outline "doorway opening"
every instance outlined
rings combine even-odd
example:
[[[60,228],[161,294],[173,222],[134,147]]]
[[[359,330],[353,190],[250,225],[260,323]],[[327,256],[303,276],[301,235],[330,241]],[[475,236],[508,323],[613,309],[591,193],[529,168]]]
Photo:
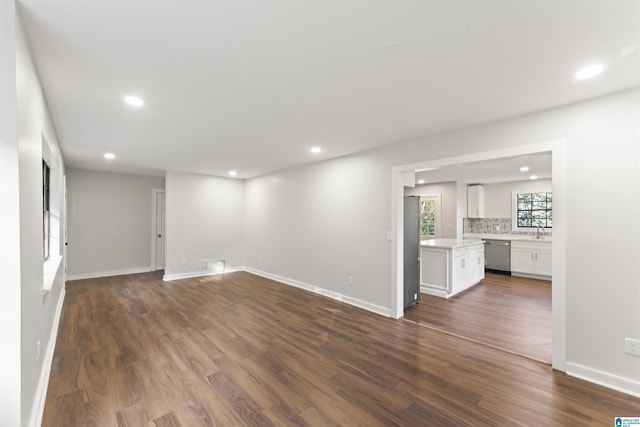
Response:
[[[392,171],[392,206],[393,234],[395,241],[393,246],[392,271],[394,282],[392,299],[395,318],[404,317],[404,308],[402,304],[403,278],[403,204],[405,175],[420,170],[434,170],[452,166],[503,159],[512,157],[537,154],[547,152],[551,153],[553,173],[552,190],[554,194],[554,217],[552,249],[553,267],[552,277],[551,326],[552,339],[551,364],[556,369],[564,371],[566,359],[566,303],[564,254],[566,250],[566,211],[564,201],[566,197],[566,176],[564,140],[556,140],[536,144],[513,147],[506,149],[428,161],[394,167]],[[458,208],[455,223],[456,236],[463,236],[463,219],[466,215]],[[458,207],[462,203],[458,198]],[[462,197],[466,198],[466,193]]]

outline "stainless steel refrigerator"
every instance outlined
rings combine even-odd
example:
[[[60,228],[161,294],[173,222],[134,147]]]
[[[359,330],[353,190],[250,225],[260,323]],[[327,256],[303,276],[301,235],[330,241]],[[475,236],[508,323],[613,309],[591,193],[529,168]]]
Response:
[[[420,293],[419,280],[420,267],[419,260],[420,226],[420,196],[405,196],[404,201],[404,301],[404,308],[407,308],[418,302]]]

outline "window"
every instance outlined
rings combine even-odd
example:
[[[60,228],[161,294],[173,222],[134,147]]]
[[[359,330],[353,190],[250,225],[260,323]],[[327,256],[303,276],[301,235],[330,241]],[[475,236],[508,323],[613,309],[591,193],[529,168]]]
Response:
[[[549,191],[540,191],[538,192],[514,192],[513,196],[514,202],[514,229],[528,229],[541,227],[544,228],[552,228],[552,193]]]
[[[435,236],[436,231],[435,222],[435,215],[436,203],[435,199],[421,199],[420,204],[420,223],[421,235],[428,236]]]
[[[440,225],[441,217],[441,193],[431,193],[429,194],[424,194],[420,195],[420,233],[422,237],[439,238],[441,234],[441,229]]]
[[[44,160],[42,162],[42,176],[43,198],[43,256],[45,261],[50,257],[50,235],[51,225],[50,202],[50,168]]]

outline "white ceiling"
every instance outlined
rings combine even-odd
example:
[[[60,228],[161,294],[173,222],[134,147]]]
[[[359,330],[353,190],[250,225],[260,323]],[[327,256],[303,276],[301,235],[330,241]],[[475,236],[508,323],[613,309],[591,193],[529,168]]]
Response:
[[[19,9],[67,164],[73,167],[155,174],[170,170],[222,175],[235,168],[240,179],[459,127],[570,103],[640,85],[640,0],[157,0],[19,0]],[[605,73],[589,81],[576,82],[572,75],[579,67],[596,61],[605,64]],[[137,94],[145,99],[145,106],[137,110],[122,103],[124,94]],[[314,156],[308,152],[311,146],[320,145],[324,152]],[[101,157],[108,150],[118,157],[110,162]]]
[[[416,182],[423,179],[425,184],[457,181],[463,183],[473,183],[484,184],[528,180],[533,174],[539,179],[552,179],[552,155],[548,153],[539,153],[522,156],[511,157],[454,165],[423,171],[416,171]],[[524,172],[519,171],[522,166],[530,167],[528,171]]]

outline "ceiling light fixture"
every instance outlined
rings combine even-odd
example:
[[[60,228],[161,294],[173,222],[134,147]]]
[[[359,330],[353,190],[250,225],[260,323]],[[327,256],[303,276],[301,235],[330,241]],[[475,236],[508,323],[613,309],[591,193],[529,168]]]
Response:
[[[124,97],[124,101],[129,105],[136,107],[140,107],[144,105],[144,102],[142,98],[136,96],[130,95]]]
[[[417,183],[420,184],[424,184],[425,182],[425,181],[421,179],[422,180],[418,180]]]
[[[530,180],[534,180],[538,179],[538,176],[536,175],[532,175],[528,178],[530,178]]]
[[[605,67],[601,64],[591,64],[580,69],[575,73],[574,77],[578,80],[582,80],[591,78],[596,76],[602,72]]]
[[[104,158],[112,160],[113,159],[115,159],[115,154],[111,153],[105,153],[103,156]]]
[[[235,176],[237,175],[237,171],[233,170],[232,170],[227,173],[231,176]]]
[[[519,168],[520,172],[528,172],[530,170],[529,166],[523,166]]]
[[[322,152],[322,149],[320,147],[316,146],[315,146],[310,149],[311,153],[316,154],[318,154]]]

